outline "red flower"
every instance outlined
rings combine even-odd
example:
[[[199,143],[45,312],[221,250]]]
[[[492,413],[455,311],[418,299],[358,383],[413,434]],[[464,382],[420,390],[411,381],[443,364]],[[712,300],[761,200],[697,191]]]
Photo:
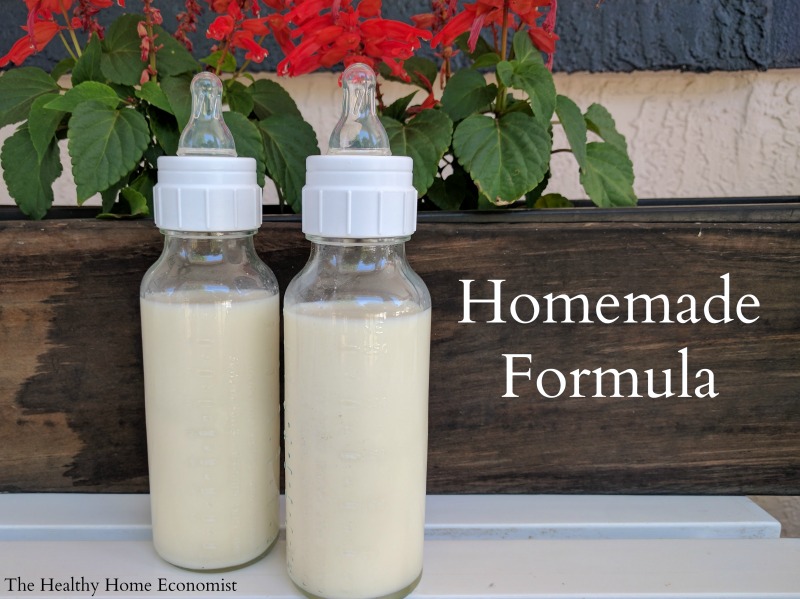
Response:
[[[218,16],[211,24],[205,34],[209,38],[222,42],[221,47],[231,51],[236,48],[246,50],[245,59],[260,63],[268,54],[268,52],[254,37],[267,35],[270,31],[267,22],[273,22],[278,26],[283,24],[279,17],[276,21],[273,17],[253,18],[246,19],[238,0],[230,0],[226,7],[226,14]],[[257,4],[255,1],[251,7],[253,13],[258,13]],[[288,41],[288,32],[285,32],[286,40],[279,39],[279,43],[283,41]],[[210,0],[213,9],[215,0]]]
[[[425,14],[414,15],[410,17],[416,27],[423,29],[432,29],[436,22],[436,15],[433,13],[423,13]]]
[[[267,50],[259,45],[254,39],[252,33],[247,31],[238,31],[233,34],[231,42],[234,47],[246,49],[245,59],[258,63],[262,62],[268,54]]]
[[[28,57],[44,48],[63,27],[60,26],[52,20],[38,16],[33,20],[32,27],[26,26],[21,28],[29,33],[16,41],[8,53],[0,59],[0,68],[7,66],[10,62],[18,66],[24,62]]]
[[[46,0],[24,0],[29,12],[38,12],[43,11],[61,13],[62,11],[68,11],[72,5],[72,0]]]
[[[234,19],[228,15],[223,15],[216,18],[210,25],[206,34],[207,38],[213,39],[218,41],[222,41],[234,31],[235,23]]]
[[[229,3],[232,1],[230,0],[207,0],[210,8],[213,12],[218,13],[223,13],[227,11]]]
[[[291,40],[291,33],[286,22],[282,16],[277,14],[272,14],[266,18],[269,26],[275,39],[279,45],[284,54],[287,54],[294,49],[294,45]]]
[[[409,78],[403,67],[403,62],[421,46],[420,39],[430,39],[431,33],[401,22],[380,18],[381,0],[362,0],[355,9],[350,0],[306,0],[296,5],[286,16],[285,21],[296,25],[291,37],[302,37],[302,41],[287,53],[286,57],[278,66],[278,73],[296,76],[340,63],[347,65],[357,62],[364,62],[374,69],[380,61],[387,65],[394,74],[408,82]]]
[[[241,25],[242,30],[250,32],[254,35],[263,36],[269,34],[270,31],[266,24],[267,18],[256,18],[244,20]]]
[[[449,20],[430,42],[433,47],[440,45],[448,46],[453,44],[456,38],[469,30],[470,35],[468,41],[469,48],[474,51],[482,29],[487,26],[503,26],[504,2],[507,3],[508,13],[507,26],[516,29],[526,26],[532,43],[541,51],[548,55],[548,66],[551,67],[556,41],[560,38],[554,33],[557,4],[557,0],[479,0],[471,4],[464,5],[464,10]],[[538,21],[545,14],[539,9],[549,7],[543,24],[539,25]]]

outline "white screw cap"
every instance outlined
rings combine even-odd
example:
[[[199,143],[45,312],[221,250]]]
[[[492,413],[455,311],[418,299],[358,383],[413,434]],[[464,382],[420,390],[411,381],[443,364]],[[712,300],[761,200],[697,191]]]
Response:
[[[256,162],[253,158],[213,156],[178,156],[158,158],[158,182],[154,189],[155,223],[161,229],[192,232],[226,232],[258,229],[261,225],[262,189],[257,185]]]
[[[342,154],[307,157],[307,168],[306,183],[302,193],[302,229],[305,234],[326,237],[355,238],[399,237],[412,235],[416,229],[417,205],[417,193],[412,183],[412,159],[404,156],[385,156]]]

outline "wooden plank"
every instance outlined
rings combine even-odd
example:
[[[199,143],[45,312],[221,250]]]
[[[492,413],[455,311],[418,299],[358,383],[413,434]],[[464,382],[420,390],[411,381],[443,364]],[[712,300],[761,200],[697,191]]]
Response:
[[[781,220],[739,212],[733,222],[680,222],[649,217],[652,222],[461,222],[423,222],[407,247],[411,263],[429,286],[434,304],[430,406],[429,493],[651,493],[800,494],[800,226],[797,209],[783,205]],[[145,271],[161,251],[161,237],[150,222],[110,223],[83,219],[44,222],[0,221],[1,280],[0,291],[0,491],[75,491],[146,492],[147,478],[138,315],[138,286]],[[673,304],[682,293],[703,300],[722,291],[726,272],[733,297],[751,293],[761,301],[754,324],[542,324],[516,324],[510,317],[508,303],[517,295],[585,294],[592,303],[604,294],[667,294]],[[543,398],[536,392],[535,373],[555,367],[567,376],[572,369],[630,368],[640,374],[671,368],[679,390],[682,347],[687,349],[691,377],[702,368],[715,373],[717,398],[647,398],[613,397],[609,379],[603,387],[604,396]],[[257,234],[257,250],[277,274],[282,290],[303,265],[309,252],[296,219],[273,219]],[[475,297],[491,293],[490,279],[503,279],[503,324],[486,324],[493,315],[489,306],[474,306],[475,325],[461,323],[464,308],[462,279],[473,279]],[[518,398],[503,398],[506,387],[505,353],[531,354],[534,383],[517,377]]]
[[[423,577],[410,598],[444,599],[454,597],[509,598],[621,598],[786,599],[800,597],[800,539],[738,540],[523,540],[509,541],[483,540],[425,541]],[[1,581],[3,597],[87,597],[118,599],[126,597],[236,597],[297,599],[303,597],[288,577],[285,566],[285,542],[280,540],[265,558],[245,568],[223,573],[198,573],[175,568],[157,557],[150,541],[0,541],[0,552],[4,557],[4,577]],[[225,584],[218,587],[191,587],[191,585]],[[22,592],[18,590],[23,583],[34,585]],[[53,589],[56,581],[64,585],[60,591]]]
[[[425,537],[430,540],[611,539],[750,539],[779,538],[781,524],[746,497],[714,496],[494,495],[429,495],[426,499]],[[0,541],[52,541],[151,540],[150,497],[146,494],[60,493],[10,493],[0,495]],[[283,530],[285,519],[285,497],[280,497],[280,523]]]

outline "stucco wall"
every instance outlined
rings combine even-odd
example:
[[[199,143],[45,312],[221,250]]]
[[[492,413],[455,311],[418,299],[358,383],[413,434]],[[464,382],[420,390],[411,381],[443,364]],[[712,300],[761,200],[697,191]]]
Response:
[[[628,138],[636,176],[635,189],[640,198],[661,198],[767,196],[800,195],[800,69],[777,69],[763,72],[755,71],[700,73],[661,72],[556,74],[557,89],[572,98],[584,109],[597,100],[605,105],[615,117],[618,127]],[[322,151],[326,149],[328,136],[338,116],[340,97],[335,74],[319,73],[292,79],[280,79],[316,131]],[[578,182],[575,162],[570,154],[557,154],[553,160],[554,177],[549,188],[571,198],[585,197]],[[67,170],[56,183],[58,204],[75,205],[75,197],[71,175]],[[408,93],[405,85],[385,83],[384,92],[388,100]],[[14,203],[0,182],[0,204]],[[4,127],[0,132],[3,139],[13,131],[13,127]],[[274,201],[274,194],[268,191],[265,201]],[[557,139],[555,147],[564,147]]]

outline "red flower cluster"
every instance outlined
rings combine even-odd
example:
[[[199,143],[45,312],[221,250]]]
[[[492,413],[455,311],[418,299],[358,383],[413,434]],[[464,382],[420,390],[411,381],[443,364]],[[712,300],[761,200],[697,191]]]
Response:
[[[551,67],[556,41],[560,38],[554,33],[557,5],[557,0],[479,0],[471,4],[464,5],[464,10],[451,19],[431,40],[431,45],[435,47],[441,44],[448,46],[452,45],[457,37],[466,32],[470,33],[468,43],[471,50],[475,49],[481,30],[488,26],[503,26],[504,5],[507,5],[507,19],[505,25],[515,30],[527,25],[530,39],[537,48],[548,55],[548,67]],[[546,15],[540,10],[543,8],[549,8]],[[545,16],[541,26],[538,21]]]
[[[342,63],[346,66],[361,61],[376,70],[380,63],[387,65],[392,74],[404,80],[410,80],[403,64],[421,47],[421,40],[430,40],[432,47],[442,46],[439,57],[444,61],[442,75],[445,80],[449,77],[449,61],[455,52],[452,46],[459,35],[469,31],[469,47],[474,49],[482,30],[487,27],[527,28],[532,44],[547,54],[550,67],[558,36],[554,32],[558,0],[478,0],[464,5],[460,13],[457,0],[431,0],[432,12],[412,17],[413,25],[381,17],[382,0],[204,0],[216,16],[205,35],[219,43],[214,49],[220,52],[220,65],[228,53],[244,49],[246,61],[262,62],[269,52],[262,46],[263,38],[271,32],[286,57],[278,65],[278,74],[295,76]],[[62,30],[95,32],[102,36],[102,28],[94,17],[99,11],[114,4],[114,0],[24,0],[29,12],[26,33],[0,61],[0,67],[20,64],[29,56],[41,50]],[[153,26],[161,23],[161,16],[151,0],[144,0],[145,19],[140,25],[142,61],[147,62],[157,48]],[[178,27],[175,37],[192,49],[187,33],[195,30],[198,17],[202,10],[198,0],[185,0],[186,10],[178,14]],[[142,82],[157,74],[152,64],[144,70]],[[432,84],[425,80],[429,93],[428,105],[433,105]],[[261,15],[261,3],[271,10],[265,17]],[[80,55],[77,47],[72,56]],[[125,0],[116,0],[123,7]]]
[[[286,57],[278,66],[279,74],[294,76],[314,71],[321,67],[329,67],[341,62],[346,66],[359,61],[377,70],[378,63],[382,62],[388,66],[394,75],[404,80],[410,80],[402,64],[421,46],[420,39],[431,39],[431,33],[401,22],[380,18],[381,0],[361,0],[356,7],[351,0],[305,0],[297,4],[285,17],[285,22],[297,27],[290,33],[292,38],[302,37],[302,41],[287,53]]]
[[[15,42],[9,52],[0,59],[0,68],[5,67],[10,63],[20,65],[31,55],[40,51],[63,29],[81,29],[85,31],[102,33],[102,29],[94,18],[97,12],[101,9],[113,5],[113,0],[78,0],[71,18],[69,12],[73,4],[73,0],[24,0],[28,10],[27,25],[22,27],[27,34]],[[56,15],[60,15],[63,19],[65,24],[59,24],[56,20]],[[124,6],[124,0],[118,0],[119,6]]]
[[[220,47],[227,50],[238,48],[246,50],[245,59],[251,61],[261,63],[268,54],[267,50],[261,46],[261,40],[271,31],[266,24],[268,17],[258,18],[259,8],[257,0],[251,2],[238,0],[209,0],[209,4],[214,12],[225,12],[213,21],[207,30],[206,37],[221,42]],[[244,12],[249,7],[254,18],[246,18]],[[261,37],[257,42],[256,36]]]

